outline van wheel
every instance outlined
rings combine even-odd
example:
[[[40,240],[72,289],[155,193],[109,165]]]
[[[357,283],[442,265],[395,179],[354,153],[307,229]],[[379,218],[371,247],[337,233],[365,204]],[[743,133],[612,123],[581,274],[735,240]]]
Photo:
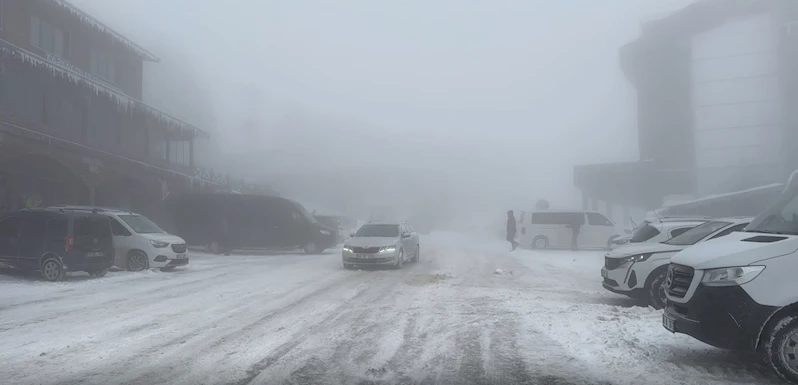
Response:
[[[533,248],[538,249],[544,249],[548,248],[549,244],[549,240],[544,236],[538,236],[534,238],[533,243]]]
[[[315,254],[320,253],[320,251],[318,247],[314,242],[309,242],[311,243],[306,244],[303,248],[304,253],[309,254]]]
[[[133,250],[128,253],[127,260],[127,270],[133,272],[139,272],[145,270],[149,268],[149,260],[146,254],[141,251]]]
[[[664,308],[667,304],[667,298],[665,292],[665,282],[666,278],[667,270],[664,270],[657,276],[653,279],[648,289],[648,296],[649,302],[653,308],[659,310]]]
[[[66,272],[61,262],[56,258],[48,258],[42,263],[41,268],[42,275],[44,279],[50,282],[56,282],[62,280],[66,274]]]
[[[98,278],[104,277],[108,272],[109,270],[110,269],[106,268],[104,269],[103,269],[87,271],[91,277]]]
[[[766,363],[781,377],[792,383],[798,383],[798,318],[794,315],[788,315],[780,319],[768,337],[765,346]]]

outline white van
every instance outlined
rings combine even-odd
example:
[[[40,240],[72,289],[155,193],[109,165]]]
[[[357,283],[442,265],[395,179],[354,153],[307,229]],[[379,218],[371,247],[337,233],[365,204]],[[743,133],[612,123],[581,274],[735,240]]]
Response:
[[[754,219],[750,217],[731,217],[721,218],[703,223],[663,242],[651,243],[638,243],[619,248],[606,254],[605,259],[605,265],[601,270],[604,288],[614,293],[642,299],[656,309],[662,309],[666,303],[664,283],[670,258],[679,252],[691,246],[726,236],[736,231],[741,231]]]
[[[721,239],[686,249],[672,258],[666,277],[666,292],[668,303],[662,322],[666,329],[675,333],[683,333],[718,348],[762,351],[773,370],[786,380],[798,384],[798,278],[798,181],[795,172],[791,177],[785,190],[773,205],[755,218],[743,232],[733,233]]]
[[[611,220],[599,212],[585,211],[563,211],[548,210],[544,211],[522,212],[519,221],[519,243],[523,246],[539,249],[554,248],[570,248],[572,244],[572,230],[571,225],[575,223],[581,225],[577,241],[579,248],[591,248],[608,249],[614,239],[625,234],[631,234],[631,230],[624,230],[618,226]]]

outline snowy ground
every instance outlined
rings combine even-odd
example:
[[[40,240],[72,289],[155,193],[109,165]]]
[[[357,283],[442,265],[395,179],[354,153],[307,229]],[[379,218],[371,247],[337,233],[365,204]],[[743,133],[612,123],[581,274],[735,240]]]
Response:
[[[439,234],[422,239],[422,261],[401,271],[345,271],[337,251],[320,255],[235,255],[227,257],[193,254],[190,266],[172,273],[152,272],[137,273],[113,272],[100,280],[72,274],[66,282],[53,284],[20,275],[0,274],[0,377],[3,384],[540,384],[779,384],[756,358],[720,351],[681,335],[674,335],[661,328],[661,313],[605,291],[600,286],[601,252],[519,251],[508,253],[505,242],[479,241],[455,235]]]

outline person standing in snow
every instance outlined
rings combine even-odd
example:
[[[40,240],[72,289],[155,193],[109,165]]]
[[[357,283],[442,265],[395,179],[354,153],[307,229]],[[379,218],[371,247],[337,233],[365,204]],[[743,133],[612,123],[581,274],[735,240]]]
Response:
[[[516,222],[513,211],[509,210],[507,213],[508,217],[507,222],[507,236],[506,240],[510,242],[512,247],[511,251],[516,249],[519,244],[515,241],[516,233]]]
[[[582,221],[580,218],[575,216],[571,223],[566,226],[572,230],[572,250],[578,250],[578,237],[581,229]]]

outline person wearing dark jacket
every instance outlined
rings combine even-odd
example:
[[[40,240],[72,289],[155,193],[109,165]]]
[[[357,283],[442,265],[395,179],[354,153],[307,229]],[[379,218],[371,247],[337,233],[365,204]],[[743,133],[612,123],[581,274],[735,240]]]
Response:
[[[507,222],[507,241],[511,242],[512,249],[511,251],[516,249],[519,244],[515,239],[516,235],[516,222],[513,211],[509,210],[507,213],[508,217]]]
[[[578,250],[578,237],[580,233],[581,227],[583,220],[578,217],[575,216],[571,224],[567,225],[572,231],[572,250]]]

